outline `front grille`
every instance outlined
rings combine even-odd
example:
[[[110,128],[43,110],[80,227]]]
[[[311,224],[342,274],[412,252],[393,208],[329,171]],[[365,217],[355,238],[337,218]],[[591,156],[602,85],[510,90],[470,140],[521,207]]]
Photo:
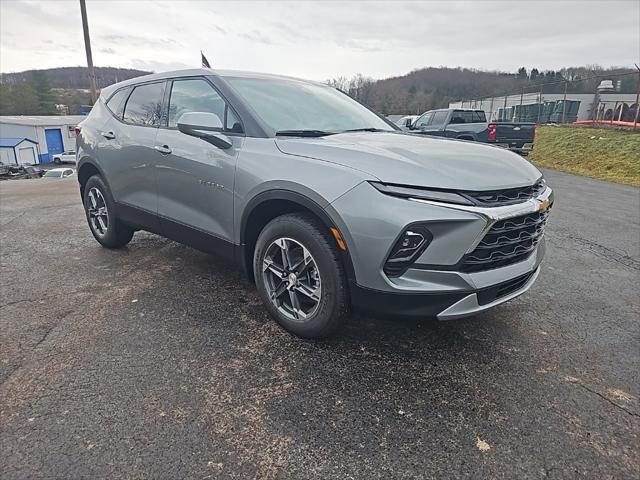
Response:
[[[496,222],[473,251],[462,258],[461,270],[468,273],[493,269],[516,263],[524,260],[530,256],[536,248],[543,235],[546,222],[549,214],[548,210],[544,212],[537,212]]]
[[[507,189],[499,190],[475,192],[464,192],[464,194],[472,199],[476,205],[486,207],[494,207],[514,204],[523,202],[536,197],[542,193],[546,188],[545,182],[541,179],[535,184],[531,186]]]

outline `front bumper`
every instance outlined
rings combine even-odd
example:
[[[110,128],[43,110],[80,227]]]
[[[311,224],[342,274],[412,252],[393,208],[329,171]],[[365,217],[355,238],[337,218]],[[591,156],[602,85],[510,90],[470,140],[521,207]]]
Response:
[[[536,198],[518,204],[492,208],[460,206],[422,200],[410,200],[384,196],[365,182],[329,206],[345,239],[353,263],[355,276],[351,283],[352,301],[356,309],[376,313],[415,316],[436,316],[441,319],[449,319],[472,315],[511,299],[529,289],[536,279],[545,250],[544,235],[527,257],[517,262],[480,271],[466,272],[460,269],[462,259],[478,245],[496,222],[548,209],[553,202],[553,193],[549,187]],[[404,273],[395,277],[386,276],[383,269],[391,247],[407,226],[415,223],[424,223],[433,235],[433,239],[426,249]],[[488,300],[487,291],[524,279],[513,289],[502,290],[500,295]]]
[[[533,270],[505,281],[471,290],[438,291],[414,293],[387,292],[369,289],[352,282],[350,290],[352,305],[356,311],[382,316],[396,316],[422,318],[436,318],[440,320],[453,320],[477,314],[513,299],[529,290],[536,280],[540,271],[539,264]]]

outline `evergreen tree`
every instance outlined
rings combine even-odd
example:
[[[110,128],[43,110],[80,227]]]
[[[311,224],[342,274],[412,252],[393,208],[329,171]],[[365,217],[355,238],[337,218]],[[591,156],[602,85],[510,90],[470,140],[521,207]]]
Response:
[[[16,85],[11,88],[11,94],[13,106],[13,115],[32,115],[40,113],[40,107],[38,95],[34,88],[30,84],[26,84]]]
[[[45,115],[50,114],[56,114],[54,96],[52,93],[50,84],[47,76],[45,72],[36,70],[32,72],[32,76],[29,83],[37,95],[38,109],[37,113]]]

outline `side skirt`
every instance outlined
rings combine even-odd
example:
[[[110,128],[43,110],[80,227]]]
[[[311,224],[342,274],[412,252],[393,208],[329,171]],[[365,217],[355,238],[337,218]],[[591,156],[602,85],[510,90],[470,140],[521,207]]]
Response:
[[[236,263],[236,259],[239,258],[240,247],[228,241],[203,231],[145,210],[118,202],[116,206],[118,218],[128,225],[136,229],[151,232],[191,247],[203,252],[219,256]]]

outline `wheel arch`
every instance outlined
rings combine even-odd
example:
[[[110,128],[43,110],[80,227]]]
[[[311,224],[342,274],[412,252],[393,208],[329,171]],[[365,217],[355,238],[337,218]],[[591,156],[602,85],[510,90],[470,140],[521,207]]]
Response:
[[[270,220],[287,213],[300,212],[308,212],[320,221],[331,235],[330,228],[339,228],[327,212],[316,202],[307,196],[291,190],[275,189],[260,193],[250,200],[244,210],[240,224],[240,254],[238,260],[242,269],[249,278],[253,281],[253,255],[257,239],[260,233]],[[348,280],[355,279],[355,273],[349,251],[338,248],[340,255]]]
[[[477,141],[477,137],[474,134],[470,133],[462,133],[457,136],[456,139],[462,140]]]
[[[79,166],[77,172],[77,178],[79,183],[80,189],[81,198],[84,199],[84,188],[88,180],[92,176],[97,174],[101,176],[106,185],[110,188],[107,179],[102,170],[97,164],[97,163],[90,159],[82,159],[78,162]]]

